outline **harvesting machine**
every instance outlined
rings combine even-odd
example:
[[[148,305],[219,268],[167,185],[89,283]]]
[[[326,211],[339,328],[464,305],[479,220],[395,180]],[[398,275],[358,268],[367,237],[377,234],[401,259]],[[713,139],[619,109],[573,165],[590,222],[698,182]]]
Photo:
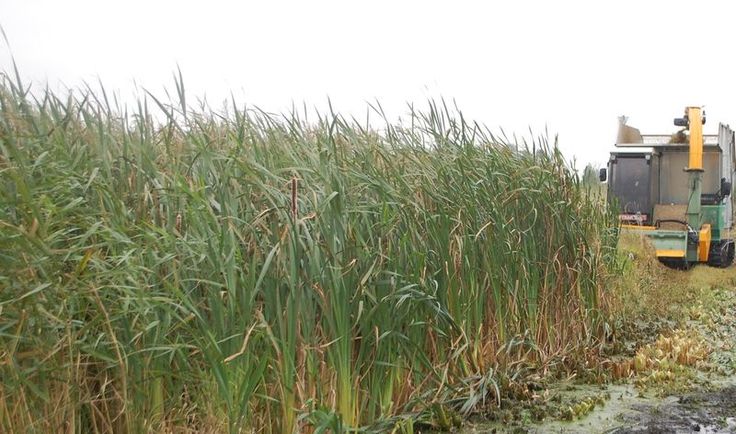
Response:
[[[734,241],[732,237],[733,205],[731,190],[736,165],[734,159],[734,133],[728,125],[719,124],[718,135],[704,135],[705,114],[700,107],[687,107],[683,117],[674,119],[674,124],[682,129],[673,135],[642,135],[639,130],[627,125],[625,117],[620,119],[616,150],[610,154],[608,166],[600,171],[600,181],[608,181],[608,203],[619,205],[622,230],[639,232],[649,237],[659,260],[670,267],[684,269],[701,262],[717,267],[726,267],[732,264],[734,257]]]

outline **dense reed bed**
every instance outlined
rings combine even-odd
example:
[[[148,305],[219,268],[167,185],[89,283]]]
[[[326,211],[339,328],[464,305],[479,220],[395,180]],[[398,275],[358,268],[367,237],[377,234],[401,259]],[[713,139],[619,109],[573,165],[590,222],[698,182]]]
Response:
[[[305,432],[356,428],[409,430],[413,420],[431,421],[439,407],[469,413],[497,403],[512,378],[526,368],[546,369],[559,360],[575,360],[597,343],[606,309],[605,281],[615,241],[611,217],[587,192],[555,147],[540,139],[527,147],[509,146],[442,103],[429,102],[426,111],[413,111],[401,124],[371,121],[371,126],[330,113],[308,121],[303,113],[273,115],[233,104],[221,111],[187,106],[181,79],[173,103],[146,96],[133,110],[115,105],[104,92],[80,91],[61,97],[49,91],[30,93],[19,80],[5,75],[0,86],[0,432]]]

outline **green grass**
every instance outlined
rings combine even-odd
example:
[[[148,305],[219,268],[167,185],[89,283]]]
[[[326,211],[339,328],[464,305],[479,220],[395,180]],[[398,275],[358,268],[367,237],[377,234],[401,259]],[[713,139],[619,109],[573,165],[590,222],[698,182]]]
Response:
[[[79,91],[68,97],[46,92],[29,93],[19,79],[5,75],[0,90],[0,432],[138,432],[143,431],[250,432],[296,432],[389,427],[396,421],[424,417],[438,404],[471,413],[496,402],[500,378],[523,363],[544,364],[592,345],[607,305],[604,285],[616,243],[613,220],[589,193],[555,147],[542,138],[522,149],[504,144],[483,128],[435,101],[400,124],[382,121],[378,130],[330,112],[308,122],[305,113],[273,115],[232,103],[224,113],[186,106],[183,82],[178,78],[176,101],[166,103],[149,95],[133,109],[118,106],[103,92]]]

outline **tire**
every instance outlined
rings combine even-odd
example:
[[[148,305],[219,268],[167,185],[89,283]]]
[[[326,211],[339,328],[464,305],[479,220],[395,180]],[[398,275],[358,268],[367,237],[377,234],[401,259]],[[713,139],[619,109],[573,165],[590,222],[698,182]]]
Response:
[[[722,240],[711,244],[707,263],[711,266],[721,268],[726,268],[733,264],[735,248],[733,240]]]

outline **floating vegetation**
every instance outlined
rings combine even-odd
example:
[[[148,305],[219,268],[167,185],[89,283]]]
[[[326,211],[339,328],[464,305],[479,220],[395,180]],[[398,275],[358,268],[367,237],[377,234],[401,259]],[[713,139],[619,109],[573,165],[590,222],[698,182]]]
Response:
[[[582,418],[591,412],[598,406],[604,406],[606,401],[610,398],[610,394],[604,393],[587,397],[561,410],[559,415],[559,419],[562,420],[570,421]]]

